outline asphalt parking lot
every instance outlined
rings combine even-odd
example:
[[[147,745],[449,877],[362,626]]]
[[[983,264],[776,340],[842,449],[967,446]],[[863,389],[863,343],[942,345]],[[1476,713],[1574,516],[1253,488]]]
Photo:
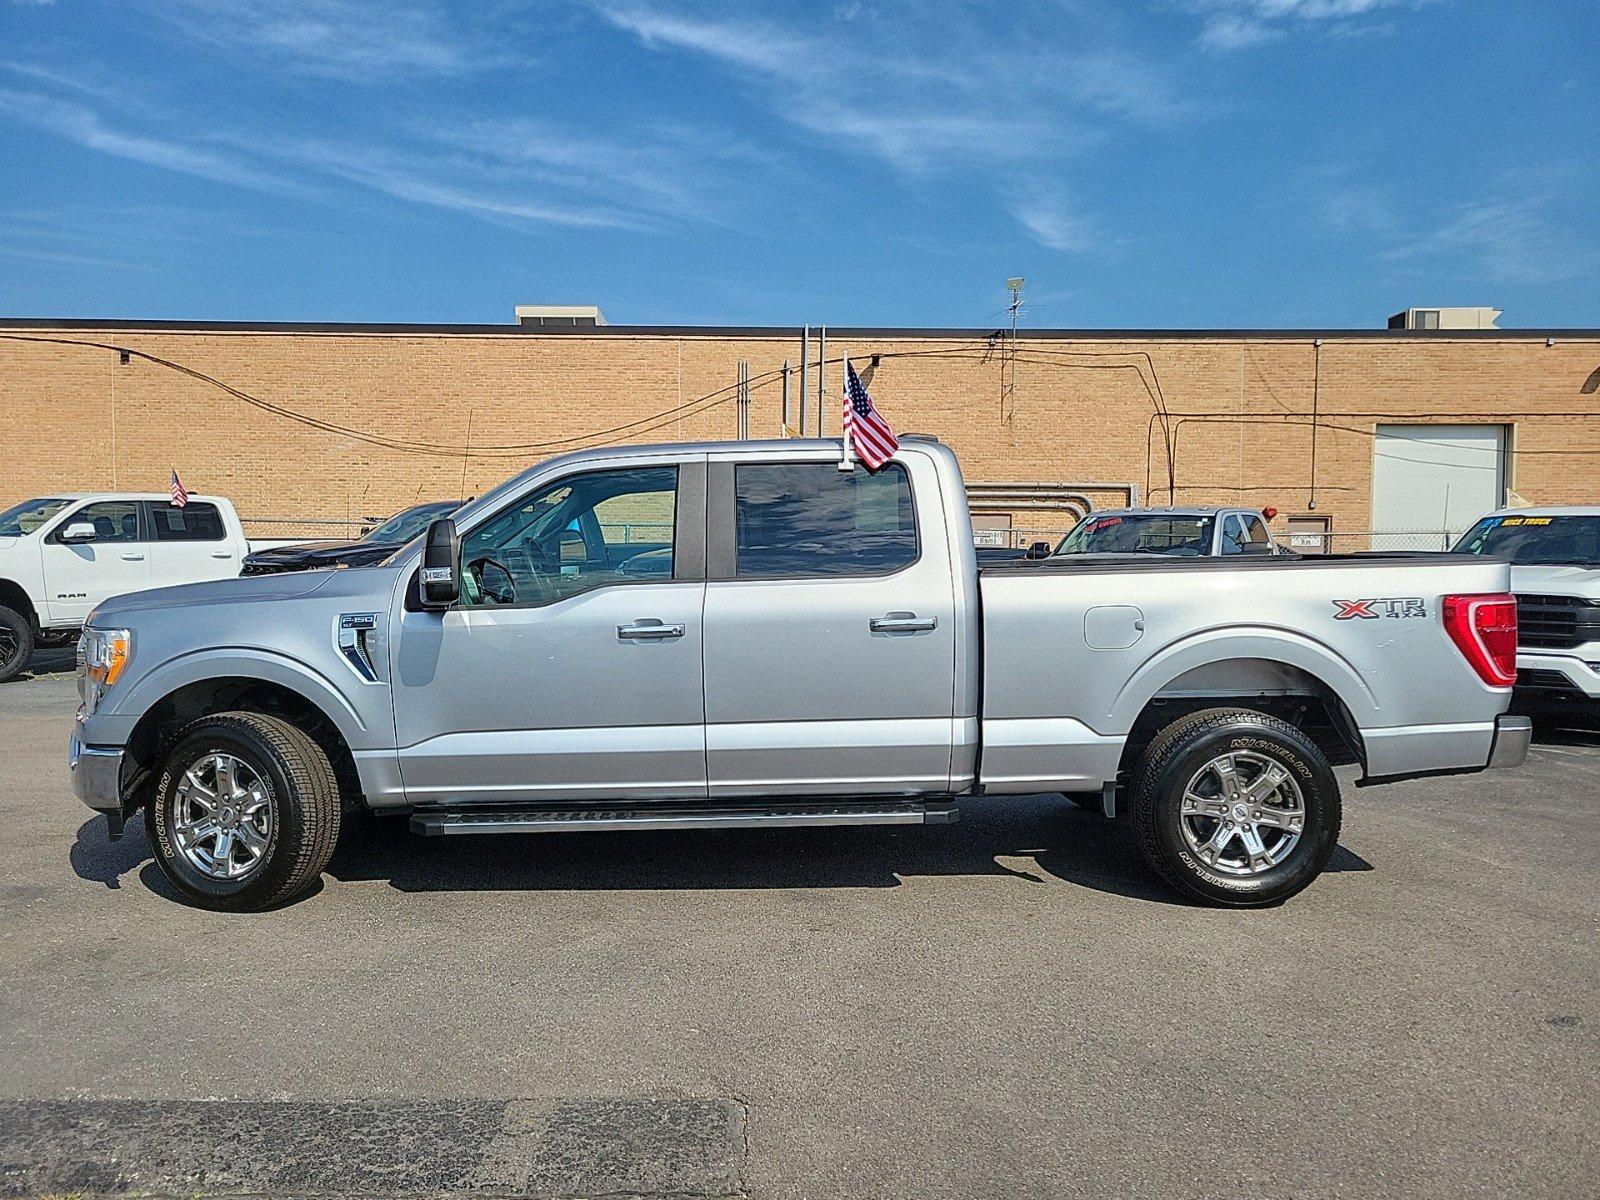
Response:
[[[1346,829],[1331,872],[1278,910],[1228,913],[1183,905],[1153,884],[1110,827],[1057,798],[971,804],[956,827],[428,840],[384,824],[342,844],[320,892],[273,914],[227,917],[180,907],[160,882],[141,828],[117,844],[71,795],[63,754],[75,698],[70,677],[49,674],[0,687],[0,1195],[38,1191],[320,1194],[747,1195],[755,1197],[1594,1195],[1600,1178],[1600,835],[1600,738],[1557,735],[1521,771],[1346,790]]]

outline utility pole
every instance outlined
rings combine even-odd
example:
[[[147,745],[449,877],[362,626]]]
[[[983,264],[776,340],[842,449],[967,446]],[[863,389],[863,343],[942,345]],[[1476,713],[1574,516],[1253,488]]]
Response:
[[[1008,306],[1011,317],[1010,338],[1008,359],[1002,360],[1002,382],[1000,412],[1001,425],[1009,425],[1015,401],[1016,358],[1017,344],[1017,328],[1019,313],[1024,304],[1022,293],[1025,281],[1021,276],[1006,279],[1006,286],[1012,297]]]

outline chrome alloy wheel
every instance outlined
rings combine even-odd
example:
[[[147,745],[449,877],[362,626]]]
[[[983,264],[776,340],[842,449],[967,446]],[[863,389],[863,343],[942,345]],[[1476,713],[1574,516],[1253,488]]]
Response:
[[[229,754],[213,753],[201,757],[186,770],[177,787],[173,809],[172,837],[184,859],[200,873],[212,879],[236,881],[252,873],[262,863],[274,832],[274,811],[266,782],[247,762]]]
[[[1260,874],[1284,862],[1302,837],[1306,817],[1304,797],[1290,770],[1277,760],[1253,751],[1235,751],[1216,756],[1192,775],[1183,794],[1180,821],[1185,841],[1202,862],[1220,872],[1241,877]]]

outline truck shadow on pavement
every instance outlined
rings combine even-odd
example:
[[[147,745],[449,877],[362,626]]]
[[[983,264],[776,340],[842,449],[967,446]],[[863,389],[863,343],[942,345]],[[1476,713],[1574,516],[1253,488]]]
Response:
[[[971,806],[956,825],[918,827],[514,835],[439,839],[413,835],[403,818],[359,818],[348,827],[326,873],[340,882],[383,881],[402,892],[891,888],[912,877],[1006,876],[1036,886],[1054,881],[1136,900],[1181,906],[1190,903],[1155,880],[1119,827],[1062,799],[1019,798],[1013,801],[988,800]],[[153,862],[143,822],[133,821],[121,842],[109,842],[104,821],[95,817],[80,828],[70,859],[78,876],[114,888],[135,870],[144,885],[162,896],[177,897]],[[1325,868],[1329,872],[1373,870],[1372,864],[1340,845]]]

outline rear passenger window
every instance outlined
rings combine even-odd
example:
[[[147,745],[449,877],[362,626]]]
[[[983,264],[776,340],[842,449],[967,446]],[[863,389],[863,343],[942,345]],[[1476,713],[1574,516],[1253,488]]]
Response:
[[[862,469],[842,473],[832,461],[781,465],[741,464],[734,469],[737,530],[737,574],[741,577],[861,576],[883,574],[911,565],[919,556],[910,483],[904,467],[894,463],[874,474]]]
[[[201,502],[192,502],[180,508],[167,504],[151,504],[156,541],[220,541],[225,537],[223,521],[215,505]]]

